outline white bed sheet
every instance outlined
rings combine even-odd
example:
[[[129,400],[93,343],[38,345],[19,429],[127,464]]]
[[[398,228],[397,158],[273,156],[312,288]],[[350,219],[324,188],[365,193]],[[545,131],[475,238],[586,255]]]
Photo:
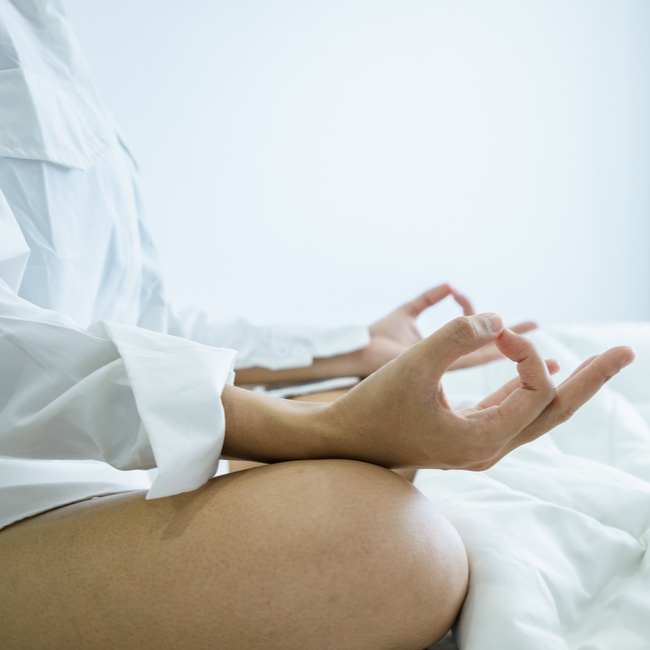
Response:
[[[567,423],[536,442],[515,451],[490,470],[482,473],[420,470],[414,483],[459,530],[468,551],[471,569],[470,590],[454,636],[461,650],[648,650],[650,646],[650,561],[646,552],[650,531],[650,323],[612,323],[599,325],[575,325],[534,332],[531,337],[545,356],[555,358],[563,365],[560,381],[585,358],[616,344],[633,345],[638,360],[619,375]],[[483,396],[505,382],[514,373],[512,364],[500,362],[483,367],[450,373],[445,383],[446,392],[458,401],[469,395]],[[439,650],[457,647],[449,637],[433,647]]]

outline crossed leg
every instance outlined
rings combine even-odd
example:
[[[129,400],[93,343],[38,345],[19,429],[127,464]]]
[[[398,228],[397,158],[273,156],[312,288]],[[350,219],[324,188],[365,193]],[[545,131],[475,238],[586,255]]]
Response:
[[[468,577],[466,554],[457,532],[412,485],[388,470],[355,461],[327,460],[281,463],[218,477],[196,492],[146,502],[142,493],[120,494],[66,506],[19,523],[0,532],[0,623],[3,650],[46,649],[229,650],[421,650],[445,634],[458,614],[466,592]]]

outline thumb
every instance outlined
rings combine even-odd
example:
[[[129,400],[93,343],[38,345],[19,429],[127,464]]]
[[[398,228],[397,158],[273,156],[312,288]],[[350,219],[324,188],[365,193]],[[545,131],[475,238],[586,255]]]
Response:
[[[420,345],[426,348],[426,353],[431,359],[432,368],[438,381],[443,375],[453,363],[463,356],[473,352],[496,340],[505,328],[501,317],[493,313],[486,313],[479,315],[459,317],[451,321],[428,337]]]
[[[413,300],[402,306],[410,316],[416,317],[426,309],[439,302],[451,294],[453,290],[449,284],[444,284],[433,288],[425,292]]]

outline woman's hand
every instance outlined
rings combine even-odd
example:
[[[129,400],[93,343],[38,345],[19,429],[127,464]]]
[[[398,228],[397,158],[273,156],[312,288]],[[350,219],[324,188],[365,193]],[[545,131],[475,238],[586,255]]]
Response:
[[[424,310],[436,304],[451,294],[467,316],[473,314],[473,308],[468,299],[446,283],[431,289],[415,299],[403,305],[381,320],[370,326],[370,343],[366,348],[330,357],[315,358],[311,366],[303,368],[295,368],[272,371],[264,368],[250,368],[237,371],[236,380],[237,384],[271,384],[275,382],[296,382],[346,376],[356,376],[365,377],[371,374],[415,344],[421,341],[422,337],[416,325],[416,319]],[[468,365],[475,365],[499,357],[498,353],[489,349],[483,361],[478,358],[469,360]],[[537,327],[533,324],[529,329]]]
[[[457,318],[424,340],[414,345],[331,404],[315,404],[278,399],[228,386],[224,388],[222,399],[226,414],[225,457],[266,462],[321,458],[344,458],[364,461],[391,468],[408,467],[479,470],[487,469],[516,447],[531,441],[564,422],[610,379],[635,358],[629,347],[613,348],[586,361],[556,389],[549,375],[559,368],[556,362],[542,360],[529,340],[505,328],[500,318],[493,314]],[[458,359],[493,343],[504,356],[516,362],[518,376],[473,408],[453,412],[448,405],[440,383],[444,374]]]
[[[370,328],[371,343],[368,347],[358,352],[359,375],[368,376],[413,346],[423,340],[416,322],[418,316],[427,309],[451,295],[462,309],[465,316],[472,316],[475,312],[470,300],[447,283],[429,290],[413,300],[401,306],[384,318],[374,324]],[[462,357],[449,367],[449,371],[484,364],[504,357],[495,344],[491,344]],[[511,328],[515,333],[522,334],[537,328],[534,322],[526,322]]]
[[[332,455],[361,460],[389,467],[420,467],[479,470],[487,469],[515,448],[540,436],[566,420],[601,388],[604,383],[634,359],[634,353],[627,347],[614,348],[587,361],[556,389],[549,374],[559,368],[556,362],[542,360],[529,340],[505,328],[500,318],[493,314],[456,318],[426,339],[414,345],[335,402],[322,415],[327,417],[335,440]],[[440,383],[444,373],[460,359],[492,344],[504,356],[517,363],[518,377],[471,409],[453,411],[447,403]]]
[[[464,316],[470,316],[474,314],[473,306],[467,298],[448,284],[443,284],[427,291],[417,298],[401,306],[385,317],[370,326],[370,343],[366,348],[330,357],[315,358],[310,367],[273,370],[258,367],[237,370],[236,384],[271,384],[275,382],[298,382],[345,376],[367,377],[423,339],[416,323],[417,317],[425,310],[451,295],[463,310]],[[484,364],[491,361],[504,358],[504,356],[495,344],[491,343],[456,360],[447,370],[454,370]],[[534,329],[538,326],[531,321],[513,326],[512,331],[520,335]]]

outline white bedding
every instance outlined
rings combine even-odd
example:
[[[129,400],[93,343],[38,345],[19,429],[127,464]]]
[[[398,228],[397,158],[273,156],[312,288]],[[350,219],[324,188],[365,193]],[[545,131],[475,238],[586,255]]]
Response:
[[[531,337],[545,356],[555,358],[563,365],[558,383],[585,358],[619,343],[633,346],[638,360],[614,379],[569,421],[543,438],[512,453],[491,470],[481,473],[420,470],[414,483],[458,529],[467,548],[471,567],[470,590],[454,636],[461,650],[648,650],[650,646],[650,561],[646,553],[650,525],[650,323],[619,323],[603,325],[577,325],[533,333]],[[485,367],[450,373],[444,387],[451,398],[470,395],[483,396],[505,382],[514,372],[513,363],[499,362]],[[448,639],[434,648],[455,648]]]

